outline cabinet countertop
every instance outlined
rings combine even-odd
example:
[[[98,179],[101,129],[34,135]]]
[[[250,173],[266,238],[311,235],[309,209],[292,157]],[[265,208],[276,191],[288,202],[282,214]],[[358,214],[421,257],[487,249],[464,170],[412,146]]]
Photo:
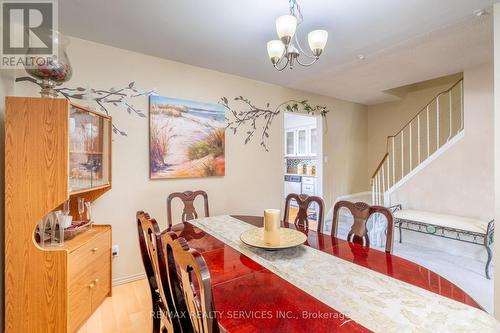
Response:
[[[301,174],[291,173],[284,173],[284,175],[289,176],[295,176],[310,177],[315,178],[318,176],[314,175]]]
[[[72,238],[65,241],[63,246],[58,249],[64,249],[68,251],[68,252],[72,252],[77,249],[104,232],[111,230],[111,225],[94,224],[90,229],[79,234]]]

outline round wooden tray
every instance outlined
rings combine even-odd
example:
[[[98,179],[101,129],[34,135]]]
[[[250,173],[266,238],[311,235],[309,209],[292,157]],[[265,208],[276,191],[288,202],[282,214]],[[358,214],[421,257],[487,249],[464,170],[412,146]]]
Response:
[[[280,240],[278,244],[274,245],[267,244],[264,240],[264,228],[253,228],[255,229],[250,229],[242,233],[240,236],[241,241],[246,244],[251,246],[268,250],[274,250],[285,249],[294,247],[298,246],[302,244],[307,240],[307,236],[301,232],[296,230],[285,228],[279,228],[280,236]]]

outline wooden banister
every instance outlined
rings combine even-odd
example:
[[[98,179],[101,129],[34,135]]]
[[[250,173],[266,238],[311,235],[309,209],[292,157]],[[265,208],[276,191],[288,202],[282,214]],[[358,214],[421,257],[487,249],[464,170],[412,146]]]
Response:
[[[386,138],[391,138],[395,137],[401,133],[410,123],[418,117],[418,115],[425,111],[426,111],[427,107],[428,107],[442,95],[448,93],[456,87],[459,83],[463,81],[463,77],[459,80],[448,89],[439,93],[429,102],[413,117],[403,126],[402,127],[395,135],[391,135]]]
[[[376,169],[371,178],[372,178],[372,182],[373,180],[377,174],[379,170],[380,170],[387,158],[388,158],[389,154],[390,153],[386,152],[383,158],[379,164],[378,165]]]

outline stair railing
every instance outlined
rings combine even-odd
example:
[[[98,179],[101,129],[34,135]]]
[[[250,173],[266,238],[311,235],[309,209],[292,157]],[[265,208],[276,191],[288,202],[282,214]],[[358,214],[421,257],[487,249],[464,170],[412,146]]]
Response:
[[[412,118],[395,134],[387,137],[386,152],[371,177],[372,195],[372,202],[376,205],[389,205],[386,195],[389,190],[400,182],[404,181],[416,168],[438,151],[464,129],[463,98],[463,79],[459,79],[453,86],[437,95]]]

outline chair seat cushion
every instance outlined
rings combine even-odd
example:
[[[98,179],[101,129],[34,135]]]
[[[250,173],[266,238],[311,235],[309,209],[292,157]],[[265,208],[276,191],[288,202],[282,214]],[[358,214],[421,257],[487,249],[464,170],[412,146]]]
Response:
[[[444,227],[484,234],[487,233],[488,222],[477,219],[463,217],[450,215],[438,214],[424,211],[412,210],[405,210],[397,210],[393,215],[397,219],[412,221]]]

